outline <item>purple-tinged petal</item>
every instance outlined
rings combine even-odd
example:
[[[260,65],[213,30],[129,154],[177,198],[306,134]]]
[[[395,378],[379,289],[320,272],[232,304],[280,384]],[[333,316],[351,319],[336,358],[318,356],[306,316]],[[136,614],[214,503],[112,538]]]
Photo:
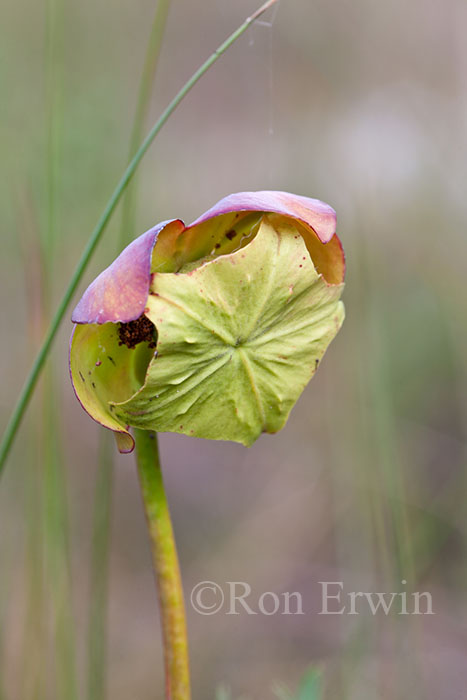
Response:
[[[179,218],[164,222],[151,229],[130,244],[110,266],[88,287],[73,313],[73,321],[79,325],[75,327],[70,355],[70,367],[74,389],[79,401],[92,418],[115,433],[120,451],[128,452],[133,449],[134,443],[125,420],[118,418],[115,409],[137,393],[144,384],[147,369],[154,356],[152,343],[142,342],[133,347],[121,342],[120,329],[114,324],[135,321],[148,311],[148,298],[152,281],[160,273],[178,272],[189,263],[228,256],[249,245],[255,238],[261,225],[270,225],[275,229],[285,225],[293,227],[296,233],[295,239],[303,238],[315,269],[329,286],[340,286],[344,279],[345,261],[341,244],[336,233],[336,215],[331,207],[318,200],[282,192],[261,191],[232,194],[220,201],[187,228]]]
[[[220,215],[233,212],[246,211],[271,212],[296,219],[313,229],[319,239],[323,243],[329,242],[336,232],[336,215],[332,207],[319,200],[280,191],[260,191],[256,192],[244,192],[231,194],[221,200],[191,224],[188,229]]]
[[[164,221],[143,234],[127,246],[113,263],[98,276],[88,287],[73,312],[72,321],[79,324],[102,324],[108,322],[127,322],[137,319],[144,311],[149,292],[152,252],[159,234],[166,226],[173,226],[176,232],[183,230],[184,224],[178,220]]]

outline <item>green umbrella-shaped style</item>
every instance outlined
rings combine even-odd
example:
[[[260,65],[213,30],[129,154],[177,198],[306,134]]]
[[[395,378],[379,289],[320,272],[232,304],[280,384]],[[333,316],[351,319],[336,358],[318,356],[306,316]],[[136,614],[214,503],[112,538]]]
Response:
[[[251,445],[262,432],[275,433],[284,426],[291,410],[343,322],[344,309],[341,298],[345,268],[343,249],[335,232],[336,220],[334,209],[320,201],[283,192],[262,191],[233,194],[220,201],[188,227],[179,218],[161,223],[134,240],[89,286],[72,314],[75,325],[71,341],[70,367],[73,386],[80,403],[94,420],[115,432],[120,452],[131,452],[135,445],[129,427],[158,431],[170,431],[203,438],[229,440]]]

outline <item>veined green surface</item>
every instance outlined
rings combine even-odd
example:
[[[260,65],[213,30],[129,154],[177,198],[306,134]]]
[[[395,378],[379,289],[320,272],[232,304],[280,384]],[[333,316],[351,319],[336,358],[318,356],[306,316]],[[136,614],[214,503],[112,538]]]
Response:
[[[467,681],[463,624],[466,601],[466,522],[467,330],[465,322],[465,159],[460,131],[465,120],[465,2],[427,8],[427,2],[373,4],[356,0],[339,13],[331,3],[281,3],[273,28],[259,26],[217,64],[209,80],[160,135],[159,144],[142,167],[135,236],[155,221],[178,214],[189,222],[214,200],[236,189],[278,186],[319,196],[335,205],[347,256],[346,321],[315,379],[290,416],[287,430],[246,452],[233,443],[190,441],[181,436],[161,435],[161,446],[187,590],[203,578],[246,580],[254,591],[318,591],[324,571],[351,590],[395,591],[403,576],[412,590],[432,591],[436,616],[318,616],[305,605],[306,616],[190,615],[189,629],[196,656],[193,665],[195,698],[211,698],[214,686],[223,681],[231,699],[268,697],[274,679],[294,689],[309,663],[326,662],[325,698],[440,700],[462,695]],[[57,198],[57,243],[51,304],[57,306],[98,212],[115,185],[126,157],[129,127],[153,4],[104,3],[67,3],[64,125]],[[4,426],[39,341],[32,341],[26,313],[33,315],[40,289],[21,264],[18,245],[29,221],[47,222],[43,36],[45,3],[4,1],[0,70],[4,87],[1,126],[3,184],[2,191],[2,413]],[[39,591],[48,564],[40,544],[43,529],[30,502],[41,500],[41,456],[34,413],[43,411],[37,395],[1,479],[0,683],[4,700],[40,700],[31,688],[38,674],[49,679],[41,700],[56,700],[57,667],[52,662],[51,620],[60,599]],[[108,698],[151,698],[162,685],[149,553],[131,457],[115,455],[116,475],[112,520],[112,580],[109,592]],[[97,436],[103,431],[84,415],[70,390],[65,366],[68,331],[63,329],[51,367],[58,385],[63,448],[70,476],[68,487],[76,640],[80,689],[85,700],[86,609],[89,602],[90,547]],[[183,0],[175,4],[149,116],[152,121],[191,68],[239,19],[240,8],[226,0],[209,1],[203,9]],[[81,288],[113,259],[119,226],[115,219]],[[36,586],[37,634],[22,638],[30,590]],[[398,542],[413,546],[413,566],[403,564]],[[270,95],[269,56],[271,43],[274,85]],[[33,246],[24,248],[28,259],[38,261]],[[399,512],[408,512],[408,536]],[[46,619],[45,639],[41,637],[41,614]],[[267,133],[272,114],[274,134]]]
[[[245,247],[229,255],[221,256],[187,272],[155,274],[146,313],[158,330],[157,354],[151,361],[144,386],[128,401],[113,404],[114,414],[122,423],[142,428],[182,433],[203,438],[231,440],[251,445],[262,432],[276,432],[283,427],[294,404],[315,371],[327,347],[341,326],[345,310],[339,299],[343,285],[328,285],[315,270],[302,237],[293,225],[285,219],[273,227],[265,216],[255,239]]]

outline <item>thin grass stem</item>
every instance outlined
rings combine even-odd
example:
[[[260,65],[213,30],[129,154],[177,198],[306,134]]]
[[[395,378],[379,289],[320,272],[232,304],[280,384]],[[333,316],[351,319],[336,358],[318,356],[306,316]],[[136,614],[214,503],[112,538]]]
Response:
[[[113,481],[113,452],[114,444],[111,434],[107,431],[100,431],[99,465],[95,493],[92,539],[91,579],[90,594],[90,604],[88,628],[88,637],[87,696],[88,700],[104,700],[105,696],[106,676],[106,632],[110,542],[112,493]]]
[[[163,39],[171,2],[171,0],[159,0],[153,22],[146,53],[140,84],[130,141],[129,156],[129,162],[141,142],[143,134],[144,124],[148,111],[151,95],[151,91],[157,69]],[[122,219],[119,240],[119,250],[123,249],[128,243],[132,236],[136,215],[136,173],[133,180],[127,188],[122,203]]]
[[[0,475],[25,412],[50,349],[64,316],[89,262],[115,209],[139,164],[155,138],[177,107],[194,86],[209,69],[249,27],[253,23],[278,0],[270,0],[263,5],[224,41],[191,77],[173,99],[149,132],[126,169],[109,200],[86,246],[56,311],[42,345],[38,352],[7,426],[0,447]]]

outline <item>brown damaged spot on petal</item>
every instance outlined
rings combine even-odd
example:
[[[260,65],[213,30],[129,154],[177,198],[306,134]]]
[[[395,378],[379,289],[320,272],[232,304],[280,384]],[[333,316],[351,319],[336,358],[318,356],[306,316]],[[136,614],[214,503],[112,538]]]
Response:
[[[120,323],[118,329],[119,345],[126,345],[128,348],[133,349],[141,342],[148,342],[148,348],[155,348],[157,344],[156,339],[156,330],[154,324],[146,316],[142,315],[136,320],[125,323]]]

